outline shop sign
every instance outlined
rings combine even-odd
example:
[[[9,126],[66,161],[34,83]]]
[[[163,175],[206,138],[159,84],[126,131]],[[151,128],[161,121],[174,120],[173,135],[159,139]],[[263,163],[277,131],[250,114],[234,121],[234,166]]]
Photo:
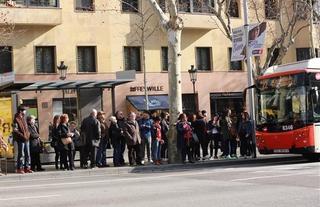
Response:
[[[164,86],[148,86],[147,89],[147,91],[151,92],[151,91],[153,92],[164,91]],[[130,92],[143,92],[145,91],[145,87],[143,86],[133,86],[131,87],[130,88]]]

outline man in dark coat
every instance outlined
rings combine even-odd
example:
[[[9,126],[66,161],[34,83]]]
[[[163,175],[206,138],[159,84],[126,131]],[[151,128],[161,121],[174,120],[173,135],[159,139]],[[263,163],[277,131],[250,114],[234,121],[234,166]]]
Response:
[[[126,140],[124,136],[123,132],[125,128],[125,123],[126,121],[124,115],[122,111],[117,111],[115,115],[116,117],[119,128],[123,131],[122,132],[119,137],[120,145],[120,156],[119,161],[120,159],[120,164],[121,166],[125,165],[124,156],[125,149],[126,145]]]
[[[81,133],[84,133],[85,138],[85,148],[84,153],[86,154],[82,157],[86,160],[82,160],[81,163],[83,163],[83,167],[86,168],[87,166],[87,162],[88,154],[90,154],[90,167],[92,168],[96,167],[96,160],[97,148],[99,145],[99,143],[101,136],[100,122],[97,119],[97,110],[93,109],[88,117],[83,120],[81,126]]]
[[[30,133],[29,133],[27,124],[25,119],[26,111],[27,107],[20,105],[18,108],[18,112],[15,114],[13,122],[14,126],[13,133],[13,137],[17,145],[18,156],[17,157],[17,163],[16,168],[17,166],[16,172],[21,174],[26,173],[30,173],[34,172],[30,169],[30,156],[29,143]]]

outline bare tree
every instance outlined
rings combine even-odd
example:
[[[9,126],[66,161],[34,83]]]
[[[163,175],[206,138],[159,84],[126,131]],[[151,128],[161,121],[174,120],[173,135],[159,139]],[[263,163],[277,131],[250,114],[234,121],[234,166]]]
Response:
[[[181,80],[181,34],[184,26],[182,18],[179,16],[178,11],[177,5],[175,0],[167,0],[166,3],[167,3],[166,7],[168,11],[168,14],[165,14],[161,8],[156,0],[148,0],[151,6],[158,17],[159,18],[161,27],[167,35],[168,43],[168,54],[169,64],[168,68],[169,90],[169,102],[170,110],[169,108],[170,118],[169,141],[168,147],[169,159],[169,163],[173,163],[177,162],[181,160],[180,155],[177,150],[176,143],[177,132],[176,131],[176,125],[178,114],[182,112]]]
[[[15,26],[15,25],[11,19],[9,17],[9,12],[5,11],[0,11],[0,46],[1,46],[7,46],[9,42],[13,37]],[[7,47],[3,47],[5,48]]]
[[[132,2],[124,0],[119,0],[120,4],[121,3],[131,10],[135,12],[139,19],[138,21],[133,23],[133,25],[131,25],[132,30],[134,34],[132,34],[136,37],[135,40],[130,44],[136,43],[140,45],[141,45],[142,55],[142,61],[141,70],[143,71],[144,77],[144,88],[145,102],[146,110],[149,110],[148,86],[148,85],[146,69],[146,64],[145,62],[146,58],[145,53],[146,41],[159,29],[159,25],[157,24],[153,24],[154,13],[152,9],[149,7],[144,7],[147,6],[142,3],[145,1],[141,1],[140,9],[137,5],[133,5]]]
[[[281,64],[283,59],[299,34],[312,25],[310,19],[317,19],[319,22],[319,13],[315,11],[313,5],[315,1],[309,0],[267,0],[269,1],[261,0],[249,0],[249,9],[253,14],[254,19],[259,23],[264,21],[267,19],[272,19],[275,24],[275,27],[269,25],[268,37],[273,39],[266,56],[264,63],[261,63],[261,59],[257,56],[256,60],[257,74],[266,69],[269,65],[276,64]],[[235,0],[216,0],[216,5],[212,8],[213,20],[227,38],[232,40],[231,23],[231,9]],[[276,49],[279,51],[277,58],[274,53]],[[280,29],[280,32],[276,31]],[[273,29],[276,27],[277,30]]]

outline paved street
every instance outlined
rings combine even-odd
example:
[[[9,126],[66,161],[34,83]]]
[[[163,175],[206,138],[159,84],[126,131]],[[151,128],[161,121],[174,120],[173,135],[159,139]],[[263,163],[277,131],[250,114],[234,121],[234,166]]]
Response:
[[[271,161],[243,164],[227,164],[202,168],[183,170],[178,169],[164,172],[149,172],[109,174],[110,168],[105,170],[97,169],[92,170],[93,174],[82,174],[78,171],[70,176],[70,172],[64,172],[58,175],[46,174],[40,174],[38,179],[36,174],[22,179],[14,179],[20,177],[0,177],[0,207],[25,206],[84,206],[88,207],[107,206],[135,206],[140,207],[169,206],[173,207],[200,206],[228,207],[255,206],[270,206],[283,207],[300,206],[315,207],[320,205],[320,163],[310,163],[300,158],[293,157],[284,161],[275,159]]]

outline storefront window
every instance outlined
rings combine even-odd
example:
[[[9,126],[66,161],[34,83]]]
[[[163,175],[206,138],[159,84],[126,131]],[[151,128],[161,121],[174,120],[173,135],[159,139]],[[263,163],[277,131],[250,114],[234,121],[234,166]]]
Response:
[[[78,112],[77,107],[77,99],[74,97],[69,98],[68,96],[68,98],[60,99],[54,99],[53,102],[53,106],[52,108],[53,112],[53,116],[55,115],[68,114],[69,118],[69,121],[78,121],[78,115],[77,117]]]
[[[27,115],[32,115],[36,117],[37,119],[38,117],[38,110],[37,99],[24,99],[23,101],[23,105],[27,106],[28,107],[27,111]]]
[[[196,110],[196,103],[197,105],[196,101],[198,96],[196,95],[198,94],[182,94],[182,100],[183,112],[187,114],[189,114],[196,113],[195,108]]]
[[[222,115],[223,111],[228,108],[232,110],[233,116],[238,117],[241,113],[243,109],[244,104],[243,101],[243,94],[240,92],[227,92],[225,93],[211,93],[210,96],[210,101],[211,113],[214,114],[218,114]]]

